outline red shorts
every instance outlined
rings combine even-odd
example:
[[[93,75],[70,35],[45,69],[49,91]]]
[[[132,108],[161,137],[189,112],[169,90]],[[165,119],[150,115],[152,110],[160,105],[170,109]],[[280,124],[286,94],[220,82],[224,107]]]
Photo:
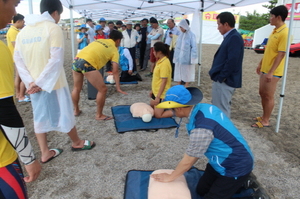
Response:
[[[154,55],[154,49],[155,48],[151,47],[150,52],[150,62],[154,63],[158,60],[157,59]]]

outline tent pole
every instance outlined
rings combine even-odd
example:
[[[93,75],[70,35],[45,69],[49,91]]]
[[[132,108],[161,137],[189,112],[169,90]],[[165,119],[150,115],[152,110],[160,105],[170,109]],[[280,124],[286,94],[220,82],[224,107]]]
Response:
[[[203,22],[204,2],[204,0],[201,0],[201,4],[200,17],[200,28],[199,32],[200,31],[199,41],[198,54],[199,52],[198,59],[198,86],[200,86],[201,70],[202,54],[202,36]]]
[[[69,10],[70,8],[70,20],[71,28],[70,33],[71,31],[70,35],[71,33],[71,41],[72,57],[72,61],[75,57],[75,46],[74,48],[75,44],[74,31],[74,26],[73,11],[73,0],[71,0],[70,3]]]
[[[28,0],[29,8],[29,14],[33,14],[33,7],[32,0]]]
[[[284,70],[283,80],[282,85],[280,97],[279,109],[277,119],[276,129],[276,133],[280,132],[279,131],[281,117],[282,111],[283,101],[285,90],[287,74],[288,69],[289,57],[290,48],[291,38],[291,31],[293,27],[294,16],[295,4],[295,0],[293,0],[292,3],[292,7],[291,12],[289,25],[288,40],[286,50],[286,55]]]

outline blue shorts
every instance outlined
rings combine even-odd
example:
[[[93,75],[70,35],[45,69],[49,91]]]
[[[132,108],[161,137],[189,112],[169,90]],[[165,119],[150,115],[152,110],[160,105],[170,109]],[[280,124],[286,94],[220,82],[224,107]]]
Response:
[[[279,76],[273,75],[273,77],[282,78],[282,76]],[[263,72],[262,72],[264,74],[268,74]]]

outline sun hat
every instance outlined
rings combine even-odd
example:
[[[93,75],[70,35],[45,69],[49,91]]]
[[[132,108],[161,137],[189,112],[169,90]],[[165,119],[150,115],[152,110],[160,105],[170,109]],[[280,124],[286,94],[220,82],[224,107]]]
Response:
[[[89,29],[86,27],[86,24],[82,24],[79,29],[80,30],[84,28],[87,30]]]
[[[132,25],[134,23],[132,21],[128,21],[127,20],[126,25]]]
[[[100,25],[96,25],[95,30],[96,31],[103,29],[104,28]]]
[[[190,87],[186,88],[182,85],[177,85],[172,87],[166,92],[166,96],[164,100],[164,101],[157,105],[156,108],[170,109],[173,108],[185,107],[195,105],[199,103],[203,98],[203,94],[202,93],[198,88],[194,87]]]
[[[99,21],[102,22],[106,22],[106,19],[102,17],[102,19],[101,17]]]

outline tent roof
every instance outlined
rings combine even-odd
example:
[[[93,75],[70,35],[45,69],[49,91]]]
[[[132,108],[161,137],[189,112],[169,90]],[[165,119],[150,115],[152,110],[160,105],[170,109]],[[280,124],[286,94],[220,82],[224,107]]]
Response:
[[[83,0],[61,0],[62,4],[68,8],[71,6],[77,12],[83,16],[90,18],[94,20],[98,20],[102,17],[109,20],[124,20],[128,19],[133,20],[140,20],[143,18],[155,17],[159,19],[173,18],[174,17],[192,13],[197,9],[201,9],[201,0]],[[266,2],[266,0],[203,0],[203,5],[204,11],[213,11],[223,9],[230,7],[239,6],[245,6],[258,3]]]

